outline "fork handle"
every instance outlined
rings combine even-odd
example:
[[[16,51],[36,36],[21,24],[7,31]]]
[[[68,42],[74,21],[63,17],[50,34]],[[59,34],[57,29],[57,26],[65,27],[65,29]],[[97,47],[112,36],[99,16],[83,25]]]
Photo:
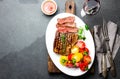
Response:
[[[107,51],[107,55],[109,62],[111,66],[110,71],[112,76],[115,77],[116,76],[116,72],[115,65],[114,61],[112,57],[112,53],[109,51]]]
[[[107,75],[107,67],[106,58],[106,54],[104,53],[103,52],[102,57],[101,65],[102,75],[105,79]]]

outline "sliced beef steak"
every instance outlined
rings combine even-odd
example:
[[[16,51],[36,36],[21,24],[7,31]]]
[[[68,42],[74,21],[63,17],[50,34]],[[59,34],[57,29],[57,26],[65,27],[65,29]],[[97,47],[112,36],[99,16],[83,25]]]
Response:
[[[54,49],[52,50],[56,53],[63,55],[67,55],[71,53],[71,49],[73,45],[74,46],[76,43],[78,39],[78,33],[77,35],[78,29],[76,26],[76,23],[73,21],[75,21],[75,17],[71,16],[68,17],[62,18],[57,19],[58,23],[57,21],[56,27],[57,29],[54,41],[54,46],[53,44],[54,48],[53,46]]]
[[[69,16],[70,17],[60,18],[57,19],[58,23],[59,24],[70,23],[74,23],[75,19],[75,17]]]
[[[60,31],[58,32],[64,33],[73,32],[73,33],[78,31],[78,28],[72,27],[58,27],[57,31]]]
[[[56,26],[57,28],[62,27],[76,27],[76,23],[72,23],[66,22],[68,23],[61,24],[57,23]]]

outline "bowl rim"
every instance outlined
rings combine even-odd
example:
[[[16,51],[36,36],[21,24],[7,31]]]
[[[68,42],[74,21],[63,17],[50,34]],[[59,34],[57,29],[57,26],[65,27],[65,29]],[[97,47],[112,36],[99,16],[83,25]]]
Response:
[[[41,5],[41,9],[44,14],[49,15],[54,15],[52,14],[56,13],[57,9],[57,3],[53,0],[44,0]],[[54,3],[56,7],[55,9],[56,10],[51,13],[47,13],[43,10],[43,6],[46,2],[50,2]]]

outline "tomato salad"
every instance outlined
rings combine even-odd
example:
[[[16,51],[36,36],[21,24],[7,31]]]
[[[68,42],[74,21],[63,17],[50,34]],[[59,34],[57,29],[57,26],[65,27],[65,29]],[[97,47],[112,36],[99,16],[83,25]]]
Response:
[[[62,55],[60,58],[60,63],[64,66],[71,68],[80,68],[80,70],[85,71],[89,69],[88,67],[91,62],[91,58],[89,54],[90,53],[88,48],[87,48],[85,43],[84,40],[86,38],[81,39],[83,40],[79,39],[76,44],[72,47],[71,52],[69,55],[65,56]],[[81,28],[78,32],[79,32],[80,38],[82,34],[83,36],[82,32],[83,34],[82,30],[83,31]]]

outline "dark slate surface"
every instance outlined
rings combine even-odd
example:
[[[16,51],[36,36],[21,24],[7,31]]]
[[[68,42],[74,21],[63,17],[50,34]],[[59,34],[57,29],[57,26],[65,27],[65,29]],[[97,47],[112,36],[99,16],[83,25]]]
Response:
[[[47,26],[48,23],[53,16],[47,16],[42,13],[40,9],[40,5],[43,0],[0,0],[0,79],[74,79],[101,79],[103,78],[98,75],[97,63],[95,60],[95,73],[93,74],[86,74],[82,76],[78,77],[71,77],[64,74],[49,74],[47,70],[47,51],[45,43],[45,33]],[[101,8],[99,13],[93,16],[89,16],[81,17],[80,13],[82,8],[82,5],[84,0],[75,0],[76,6],[76,15],[79,17],[93,29],[93,25],[100,24],[102,24],[102,20],[101,13],[105,18],[106,20],[110,20],[118,24],[118,25],[120,29],[120,0],[101,0]],[[116,78],[112,78],[110,74],[108,75],[108,79],[120,79],[120,74],[119,76],[120,68],[120,48],[115,59],[116,66],[117,72],[117,76]],[[65,8],[65,1],[67,0],[54,0],[57,2],[58,6],[58,10],[56,14],[61,13],[65,11],[64,6]]]

